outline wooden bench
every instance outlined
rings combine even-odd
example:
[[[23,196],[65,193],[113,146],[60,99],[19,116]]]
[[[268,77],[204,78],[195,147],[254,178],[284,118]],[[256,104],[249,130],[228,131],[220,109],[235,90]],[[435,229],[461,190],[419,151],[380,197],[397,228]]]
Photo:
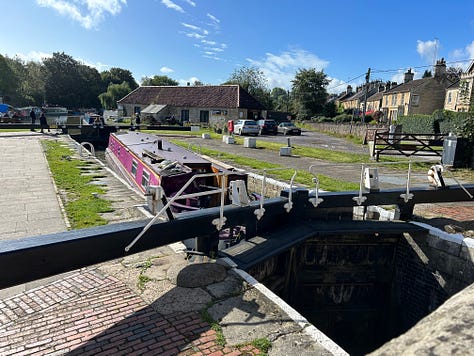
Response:
[[[437,156],[442,157],[444,139],[445,135],[443,134],[421,134],[399,133],[390,133],[386,131],[384,132],[375,132],[373,140],[373,145],[371,155],[378,162],[380,154],[389,155],[402,155],[408,157],[413,155],[422,156]]]

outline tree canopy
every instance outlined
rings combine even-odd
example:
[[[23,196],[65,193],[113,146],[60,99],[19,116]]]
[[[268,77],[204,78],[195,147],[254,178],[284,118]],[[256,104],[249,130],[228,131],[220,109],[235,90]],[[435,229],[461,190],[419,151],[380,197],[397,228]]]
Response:
[[[144,77],[143,76],[141,85],[144,86],[177,86],[179,83],[173,79],[165,75],[156,75],[152,77]]]
[[[256,67],[242,67],[235,70],[229,78],[224,84],[238,84],[251,95],[266,107],[271,108],[273,107],[270,92],[267,88],[267,79],[262,71]]]
[[[329,85],[330,81],[327,76],[323,71],[317,71],[313,68],[309,69],[301,69],[296,73],[295,78],[292,82],[293,108],[299,119],[304,119],[309,118],[318,114],[323,113],[327,101],[328,95],[326,88]]]

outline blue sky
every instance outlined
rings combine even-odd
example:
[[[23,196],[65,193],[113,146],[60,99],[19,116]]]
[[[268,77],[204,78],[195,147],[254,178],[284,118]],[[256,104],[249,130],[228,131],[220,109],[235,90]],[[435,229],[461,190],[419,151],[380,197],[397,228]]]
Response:
[[[243,66],[256,66],[266,74],[269,88],[278,87],[289,89],[297,69],[312,68],[324,71],[332,81],[328,88],[330,92],[342,92],[349,82],[353,87],[363,82],[368,67],[372,70],[371,79],[392,80],[400,82],[404,71],[412,67],[418,78],[438,58],[444,57],[450,66],[467,66],[474,57],[474,0],[390,1],[247,0],[15,0],[2,2],[1,54],[11,57],[18,56],[26,60],[39,60],[56,52],[63,52],[101,71],[115,66],[130,70],[139,83],[143,76],[166,75],[184,84],[198,80],[206,84],[222,84],[237,69]]]

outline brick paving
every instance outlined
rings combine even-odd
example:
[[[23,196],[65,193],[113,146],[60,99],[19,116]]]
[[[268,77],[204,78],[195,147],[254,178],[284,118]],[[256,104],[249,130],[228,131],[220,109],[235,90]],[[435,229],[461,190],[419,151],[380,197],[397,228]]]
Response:
[[[218,342],[217,334],[200,316],[198,312],[176,313],[164,315],[157,312],[124,284],[115,278],[103,274],[97,270],[91,269],[79,272],[47,285],[26,292],[11,298],[0,301],[0,355],[88,355],[216,355],[258,354],[259,350],[250,346],[243,346],[239,348],[221,346]]]

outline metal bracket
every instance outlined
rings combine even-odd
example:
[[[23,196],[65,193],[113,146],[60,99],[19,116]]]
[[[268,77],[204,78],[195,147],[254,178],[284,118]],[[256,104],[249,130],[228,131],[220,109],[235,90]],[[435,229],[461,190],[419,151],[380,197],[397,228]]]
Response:
[[[318,177],[314,174],[313,174],[311,170],[316,165],[311,165],[308,170],[309,170],[310,173],[314,175],[314,178],[312,180],[314,184],[315,182],[315,198],[309,198],[308,201],[315,207],[317,207],[320,203],[324,201],[325,200],[321,198],[320,199],[318,195],[319,193],[319,181]]]
[[[413,194],[411,193],[410,193],[409,189],[411,173],[411,163],[412,165],[411,159],[409,162],[408,169],[406,187],[406,193],[404,193],[400,194],[400,197],[403,198],[405,203],[406,203],[413,198]]]
[[[362,164],[360,178],[359,193],[360,194],[356,197],[351,198],[358,203],[356,204],[360,205],[367,200],[367,197],[362,195],[363,185],[364,176],[365,166],[366,165]]]

